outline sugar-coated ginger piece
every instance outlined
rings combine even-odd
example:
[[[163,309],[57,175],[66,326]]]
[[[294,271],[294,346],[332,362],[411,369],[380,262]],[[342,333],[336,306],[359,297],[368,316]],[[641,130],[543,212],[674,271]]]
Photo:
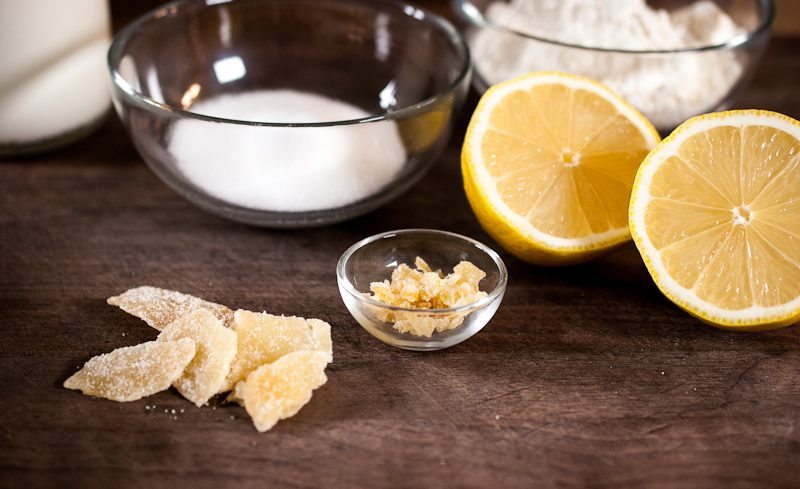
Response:
[[[454,274],[459,275],[460,279],[458,284],[466,283],[470,285],[473,290],[477,291],[479,282],[486,276],[486,273],[469,261],[463,261],[454,267]]]
[[[196,355],[180,377],[171,383],[182,395],[199,407],[207,403],[210,398],[218,393],[230,371],[231,365],[237,352],[237,332],[225,327],[208,309],[199,308],[177,319],[164,328],[159,335],[157,341],[172,341],[184,338],[191,338],[196,343]]]
[[[463,323],[464,317],[463,313],[455,313],[446,317],[438,318],[433,318],[422,315],[407,312],[396,314],[393,327],[401,332],[407,332],[413,335],[420,336],[430,337],[433,332],[441,332],[455,328],[459,326]]]
[[[316,345],[315,351],[320,351],[326,353],[328,356],[328,363],[333,362],[332,349],[331,327],[330,324],[319,319],[311,318],[306,320],[312,330],[312,335]]]
[[[248,374],[264,364],[273,362],[289,353],[305,350],[321,351],[325,354],[328,362],[332,361],[332,346],[329,325],[322,320],[308,320],[298,317],[275,316],[270,314],[238,310],[234,316],[237,335],[238,351],[228,376],[219,392],[224,392],[233,388],[238,381],[245,380]]]
[[[269,430],[280,420],[293,416],[311,399],[313,390],[324,384],[327,380],[324,370],[328,362],[327,353],[316,351],[297,351],[285,355],[272,363],[263,365],[248,375],[243,390],[243,397],[245,409],[252,419],[257,430],[261,432]]]
[[[415,260],[415,268],[420,271],[425,272],[432,272],[432,271],[428,264],[421,257],[417,256]]]
[[[176,341],[152,341],[129,347],[120,348],[108,353],[97,356],[89,360],[84,367],[69,378],[63,384],[65,388],[79,390],[85,394],[122,402],[134,401],[167,389],[174,381],[180,377],[195,355],[196,350],[194,341],[187,337]]]
[[[150,286],[141,286],[127,291],[120,295],[109,298],[108,303],[119,307],[124,311],[141,319],[154,328],[160,331],[165,327],[180,317],[201,307],[209,310],[227,327],[233,327],[233,311],[226,306],[207,301],[197,297],[179,292]]]
[[[236,403],[243,407],[244,407],[244,390],[246,382],[244,381],[238,381],[235,385],[231,390],[225,400],[226,402],[231,403]]]

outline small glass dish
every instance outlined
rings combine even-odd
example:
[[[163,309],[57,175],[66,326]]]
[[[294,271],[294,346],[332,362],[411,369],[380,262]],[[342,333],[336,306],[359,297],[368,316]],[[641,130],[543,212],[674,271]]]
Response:
[[[183,0],[166,5],[133,22],[116,36],[107,55],[114,106],[142,158],[157,176],[187,200],[212,213],[236,221],[264,227],[297,228],[327,225],[365,214],[399,196],[420,179],[443,152],[470,86],[471,66],[468,48],[461,34],[445,19],[410,5],[392,0]]]
[[[473,85],[480,94],[495,84],[533,72],[542,71],[566,72],[591,78],[605,84],[643,114],[663,136],[690,118],[701,114],[729,109],[750,81],[770,35],[775,10],[772,0],[713,0],[714,4],[729,17],[741,32],[732,38],[706,45],[679,49],[647,50],[602,48],[589,45],[588,41],[582,44],[562,42],[530,34],[508,27],[512,23],[523,24],[526,17],[514,14],[519,3],[511,0],[451,0],[470,48],[474,64]],[[647,4],[668,11],[675,11],[693,2],[684,0],[656,0]],[[690,25],[686,28],[711,30],[710,20],[703,26]],[[544,0],[531,0],[528,5],[545,4]],[[554,2],[549,2],[544,8],[553,8]],[[502,23],[491,19],[506,18]]]
[[[337,266],[337,280],[341,296],[347,308],[360,325],[377,338],[395,347],[416,351],[432,351],[449,347],[466,340],[482,329],[494,315],[503,298],[507,283],[507,273],[505,265],[497,253],[483,244],[467,237],[444,231],[420,229],[409,229],[385,232],[362,240],[350,247],[341,257]],[[411,309],[388,305],[370,298],[370,283],[390,280],[394,268],[403,263],[413,267],[417,257],[421,257],[434,270],[440,269],[444,274],[450,273],[455,265],[462,261],[469,261],[487,274],[478,285],[487,295],[478,301],[459,307],[444,309]],[[432,333],[431,337],[417,336],[397,330],[392,323],[381,319],[391,314],[413,320],[441,319],[451,321],[455,319],[463,322],[453,329]]]

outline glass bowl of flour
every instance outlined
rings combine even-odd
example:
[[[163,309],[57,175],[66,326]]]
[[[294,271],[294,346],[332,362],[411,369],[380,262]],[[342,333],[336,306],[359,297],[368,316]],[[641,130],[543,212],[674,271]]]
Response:
[[[475,70],[473,84],[481,94],[491,85],[535,71],[554,71],[578,74],[592,78],[608,86],[641,112],[664,135],[694,115],[729,109],[749,80],[768,39],[774,14],[772,0],[508,0],[453,0],[454,8],[459,12],[474,61]]]
[[[140,154],[153,171],[180,195],[211,213],[251,225],[292,228],[319,226],[346,220],[368,212],[399,196],[423,176],[445,147],[470,85],[471,66],[468,48],[461,34],[446,20],[412,6],[390,0],[189,0],[169,4],[140,18],[117,35],[108,54],[113,103]]]

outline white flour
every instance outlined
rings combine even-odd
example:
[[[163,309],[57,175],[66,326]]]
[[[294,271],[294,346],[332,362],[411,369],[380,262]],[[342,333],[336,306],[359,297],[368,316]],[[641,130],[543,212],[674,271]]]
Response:
[[[584,75],[604,83],[644,114],[660,131],[670,130],[692,116],[715,109],[737,81],[743,68],[731,51],[637,56],[628,54],[588,52],[520,38],[492,29],[481,29],[470,42],[477,69],[490,85],[535,71],[559,71]],[[519,32],[561,42],[593,47],[634,50],[664,50],[720,44],[746,33],[710,0],[701,0],[674,12],[650,9],[643,0],[608,0],[598,1],[576,0],[512,0],[508,3],[496,2],[490,5],[485,15],[491,22]]]
[[[391,121],[329,127],[262,127],[183,120],[175,125],[170,138],[169,149],[176,159],[177,167],[188,180],[211,195],[228,202],[254,209],[295,212],[329,209],[353,203],[378,191],[395,177],[405,162],[406,154],[396,124]],[[357,107],[317,95],[289,90],[271,90],[225,95],[198,102],[191,107],[192,112],[215,117],[260,122],[300,123],[325,122],[358,119],[370,115]]]

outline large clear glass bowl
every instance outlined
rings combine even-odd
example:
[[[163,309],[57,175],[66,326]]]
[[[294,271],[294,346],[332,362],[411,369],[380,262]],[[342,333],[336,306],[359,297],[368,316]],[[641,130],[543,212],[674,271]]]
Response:
[[[113,41],[108,57],[113,102],[139,153],[154,172],[180,195],[209,212],[237,221],[267,227],[307,227],[339,222],[368,212],[402,194],[420,179],[443,151],[469,87],[472,70],[468,49],[459,32],[445,19],[407,4],[386,0],[189,0],[169,4],[148,14],[126,27]],[[365,116],[333,121],[306,120],[297,112],[288,120],[249,120],[197,114],[192,109],[220,96],[264,91],[285,90],[314,94],[358,107]],[[382,166],[390,149],[393,153],[392,169],[387,173]],[[345,172],[329,170],[324,165],[354,164]],[[392,133],[392,148],[386,148],[386,134]],[[287,208],[283,201],[297,200]]]
[[[408,229],[385,232],[365,239],[351,246],[341,257],[337,266],[337,280],[341,296],[347,308],[360,325],[377,338],[393,346],[414,351],[429,351],[443,349],[464,341],[474,335],[486,325],[496,312],[503,298],[508,280],[506,268],[498,254],[484,244],[464,236],[444,231],[420,229]],[[447,276],[460,261],[469,261],[487,274],[479,283],[479,290],[486,292],[486,296],[472,303],[448,309],[410,309],[386,304],[371,298],[370,283],[391,280],[392,271],[400,264],[406,264],[413,268],[417,257],[424,259],[432,270],[439,270]],[[444,321],[459,325],[451,329],[433,333],[429,337],[402,332],[396,328],[393,319],[415,322]]]
[[[663,136],[688,119],[700,114],[729,109],[749,81],[770,35],[774,12],[773,0],[713,0],[742,31],[724,43],[673,50],[600,49],[589,45],[589,40],[579,43],[565,43],[510,28],[502,22],[491,20],[501,16],[492,12],[492,4],[509,4],[509,0],[452,0],[464,34],[470,46],[474,63],[473,84],[480,94],[494,84],[536,71],[566,72],[589,77],[607,85],[639,110]],[[692,0],[650,0],[647,5],[672,11],[690,4]]]

